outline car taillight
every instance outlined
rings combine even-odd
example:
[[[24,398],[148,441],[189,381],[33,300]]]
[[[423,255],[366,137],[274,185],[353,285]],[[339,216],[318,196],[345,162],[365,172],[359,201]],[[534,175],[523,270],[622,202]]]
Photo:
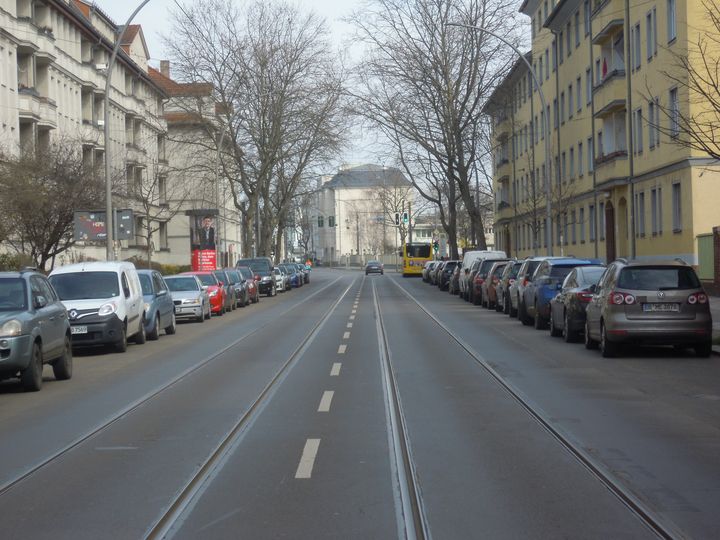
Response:
[[[529,284],[529,279],[527,278],[525,278],[522,283],[523,288],[524,287],[527,286],[528,282]]]
[[[508,280],[508,284],[510,285],[514,284],[516,280],[512,278]]]
[[[700,304],[706,304],[708,301],[707,295],[703,293],[692,293],[688,298],[687,302],[692,305],[699,303]]]
[[[617,305],[633,305],[636,300],[634,296],[630,294],[626,294],[619,292],[613,292],[610,296],[610,304]]]
[[[593,295],[591,293],[585,292],[577,292],[576,295],[577,299],[581,302],[586,302],[586,303],[591,301]]]
[[[482,285],[483,284],[485,280],[483,278],[477,277],[475,279],[475,284],[480,285]]]
[[[495,276],[492,280],[493,284],[497,285],[499,283],[499,279],[496,277]]]

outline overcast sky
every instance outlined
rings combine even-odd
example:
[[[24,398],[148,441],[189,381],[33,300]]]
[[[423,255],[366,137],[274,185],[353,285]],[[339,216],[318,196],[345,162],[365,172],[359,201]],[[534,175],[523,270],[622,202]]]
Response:
[[[157,67],[160,60],[167,57],[160,36],[170,30],[169,13],[176,5],[174,0],[151,0],[132,21],[142,25],[151,58],[151,64]],[[362,0],[300,0],[295,3],[303,10],[313,11],[326,19],[332,34],[335,47],[340,50],[345,48],[348,35],[353,29],[341,20],[362,6]],[[355,141],[351,142],[341,161],[355,164],[369,162],[377,163],[378,159],[369,147],[372,139],[368,134],[358,134]],[[116,24],[123,25],[129,16],[141,0],[133,0],[129,2],[114,0],[95,0],[96,5],[112,18]]]

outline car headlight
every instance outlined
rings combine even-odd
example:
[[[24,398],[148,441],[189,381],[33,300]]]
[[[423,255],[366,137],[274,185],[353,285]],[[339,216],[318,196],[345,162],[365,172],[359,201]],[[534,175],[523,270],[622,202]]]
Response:
[[[212,297],[218,296],[219,290],[215,290],[210,292],[209,291],[209,296]]]
[[[104,304],[100,307],[98,311],[98,315],[103,316],[114,314],[117,310],[117,304],[114,302],[109,302]]]
[[[181,302],[183,304],[192,304],[201,303],[201,299],[199,298],[184,298],[186,299],[182,299]]]
[[[0,335],[3,337],[10,337],[17,336],[21,334],[22,326],[21,322],[17,320],[13,319],[4,323],[0,329]]]

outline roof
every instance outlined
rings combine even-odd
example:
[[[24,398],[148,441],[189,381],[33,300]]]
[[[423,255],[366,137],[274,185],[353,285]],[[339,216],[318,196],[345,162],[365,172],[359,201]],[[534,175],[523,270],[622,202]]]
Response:
[[[334,189],[357,189],[386,186],[395,187],[411,187],[411,183],[399,169],[392,167],[386,167],[370,164],[365,164],[342,170],[335,174],[330,181],[322,187]]]
[[[149,75],[151,80],[161,88],[170,96],[212,96],[213,86],[209,83],[179,83],[166,76],[158,70],[149,66]]]

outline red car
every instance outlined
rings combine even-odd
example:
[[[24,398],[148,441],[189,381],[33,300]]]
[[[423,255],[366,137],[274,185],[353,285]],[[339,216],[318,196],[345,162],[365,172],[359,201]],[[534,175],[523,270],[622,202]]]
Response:
[[[211,313],[222,316],[226,312],[227,292],[224,286],[222,286],[213,272],[209,271],[198,271],[196,272],[185,272],[184,275],[194,275],[198,277],[204,287],[207,291],[210,301],[211,309]]]

